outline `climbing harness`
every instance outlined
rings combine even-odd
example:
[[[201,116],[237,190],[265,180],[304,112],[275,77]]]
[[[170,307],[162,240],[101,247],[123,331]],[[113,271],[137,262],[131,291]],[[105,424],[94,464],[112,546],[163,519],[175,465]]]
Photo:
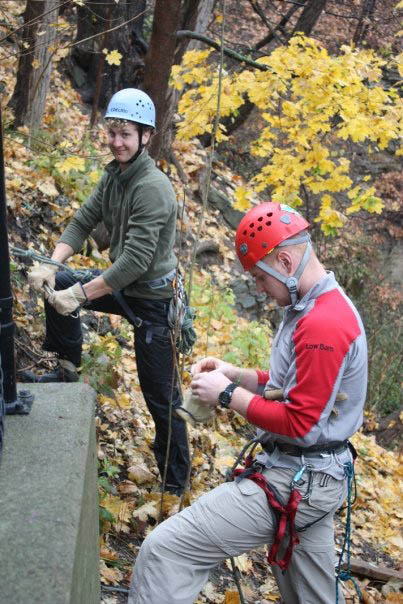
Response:
[[[303,496],[297,488],[298,483],[307,468],[306,464],[297,471],[292,481],[290,496],[287,504],[283,505],[276,490],[269,484],[262,473],[264,466],[258,462],[254,462],[252,457],[248,455],[245,460],[245,469],[234,469],[233,476],[236,481],[247,478],[253,481],[265,492],[270,508],[273,509],[277,517],[277,528],[274,541],[270,548],[267,557],[268,563],[273,566],[278,566],[282,571],[286,571],[290,563],[293,551],[299,540],[295,523],[295,518],[300,501],[310,496],[310,487],[308,487],[308,493]],[[283,558],[277,559],[278,552],[283,539],[287,531],[288,528],[289,541],[285,552]],[[309,482],[311,486],[311,479]]]
[[[170,333],[170,328],[153,323],[150,321],[142,319],[134,313],[126,301],[123,295],[122,291],[113,291],[112,294],[117,301],[121,307],[125,312],[128,319],[136,328],[146,328],[146,344],[150,344],[152,341],[153,335],[164,336],[168,336]]]
[[[142,285],[146,285],[152,289],[158,289],[164,287],[174,280],[176,275],[176,268],[161,277],[151,280],[143,281],[139,280],[135,282]]]
[[[248,442],[243,448],[231,469],[227,474],[227,481],[234,480],[238,481],[247,478],[255,482],[265,493],[269,504],[277,518],[277,529],[274,542],[268,553],[267,558],[269,565],[277,565],[285,573],[291,560],[293,550],[299,542],[298,533],[306,530],[324,518],[329,512],[302,527],[296,527],[295,518],[300,501],[308,499],[311,494],[313,483],[313,477],[312,466],[304,460],[301,467],[294,476],[291,482],[291,493],[287,504],[283,505],[277,492],[267,481],[263,474],[264,465],[254,460],[253,453],[258,444],[264,445],[260,436]],[[351,575],[351,532],[352,486],[355,482],[354,465],[348,461],[344,466],[348,487],[346,528],[344,540],[336,571],[336,604],[339,600],[338,593],[339,582],[350,580],[354,583],[360,602],[362,597],[358,584]],[[339,451],[349,448],[355,461],[357,454],[352,444],[348,440],[341,443],[329,443],[325,446],[311,447],[311,456],[320,454],[320,451]],[[286,533],[288,528],[289,543],[282,559],[276,559],[282,541]],[[303,483],[302,478],[305,472],[309,472],[308,482],[304,495],[299,490]],[[344,555],[347,551],[347,570],[341,570]],[[303,448],[285,445],[285,449],[289,446],[291,453]],[[242,462],[245,468],[236,468]],[[246,454],[250,447],[250,453]]]

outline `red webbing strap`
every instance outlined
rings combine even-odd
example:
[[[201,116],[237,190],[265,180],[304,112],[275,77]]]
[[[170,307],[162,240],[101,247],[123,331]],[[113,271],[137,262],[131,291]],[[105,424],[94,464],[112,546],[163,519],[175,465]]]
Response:
[[[286,506],[281,505],[261,472],[255,472],[245,477],[253,481],[265,492],[269,505],[279,512],[280,516],[277,528],[275,539],[268,553],[267,557],[269,565],[277,565],[283,571],[287,570],[289,564],[291,559],[294,547],[299,543],[299,539],[295,524],[295,518],[298,506],[302,496],[296,489],[293,489],[290,494],[289,500]],[[276,559],[278,551],[288,526],[289,534],[289,542],[283,558],[278,560]],[[244,472],[244,469],[236,469],[233,474],[233,477],[238,476]],[[246,459],[246,467],[251,466]]]

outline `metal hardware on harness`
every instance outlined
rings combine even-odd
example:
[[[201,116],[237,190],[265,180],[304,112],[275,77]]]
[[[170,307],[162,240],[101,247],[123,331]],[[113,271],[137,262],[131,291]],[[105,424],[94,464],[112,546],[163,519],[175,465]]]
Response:
[[[312,492],[313,483],[313,479],[312,466],[307,464],[303,464],[303,466],[296,473],[291,482],[291,490],[295,489],[299,491],[299,487],[302,486],[301,481],[302,477],[307,469],[309,473],[308,483],[306,491],[304,495],[301,494],[301,500],[305,500],[309,498]]]

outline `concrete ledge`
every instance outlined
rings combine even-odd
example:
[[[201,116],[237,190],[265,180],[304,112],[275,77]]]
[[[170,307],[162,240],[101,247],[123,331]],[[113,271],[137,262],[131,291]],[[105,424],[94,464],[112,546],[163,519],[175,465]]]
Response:
[[[3,457],[0,469],[0,604],[99,604],[100,596],[98,534],[98,504],[94,413],[95,393],[88,385],[78,384],[22,384],[20,389],[27,389],[36,396],[29,416],[7,416]]]

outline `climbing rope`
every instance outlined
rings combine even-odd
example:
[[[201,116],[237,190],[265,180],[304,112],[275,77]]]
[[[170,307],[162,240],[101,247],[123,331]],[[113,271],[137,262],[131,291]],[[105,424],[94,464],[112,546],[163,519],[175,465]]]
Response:
[[[37,253],[32,250],[24,250],[20,248],[13,246],[9,246],[10,251],[13,255],[25,258],[29,258],[37,261],[44,264],[50,264],[56,266],[65,271],[71,272],[78,281],[85,282],[91,275],[91,271],[87,269],[72,269],[67,265]]]
[[[181,274],[178,270],[174,283],[175,294],[171,300],[168,315],[168,324],[174,332],[176,337],[176,343],[177,351],[184,355],[190,355],[197,338],[196,333],[193,327],[193,323],[195,316],[195,312],[193,308],[189,306],[188,299]]]
[[[344,539],[340,556],[336,571],[336,604],[339,602],[339,582],[351,580],[354,584],[360,603],[362,600],[362,595],[357,582],[351,575],[351,522],[352,500],[352,486],[354,479],[354,467],[352,462],[347,462],[344,467],[348,485],[347,508],[346,525]],[[345,552],[347,551],[346,570],[341,569]]]

